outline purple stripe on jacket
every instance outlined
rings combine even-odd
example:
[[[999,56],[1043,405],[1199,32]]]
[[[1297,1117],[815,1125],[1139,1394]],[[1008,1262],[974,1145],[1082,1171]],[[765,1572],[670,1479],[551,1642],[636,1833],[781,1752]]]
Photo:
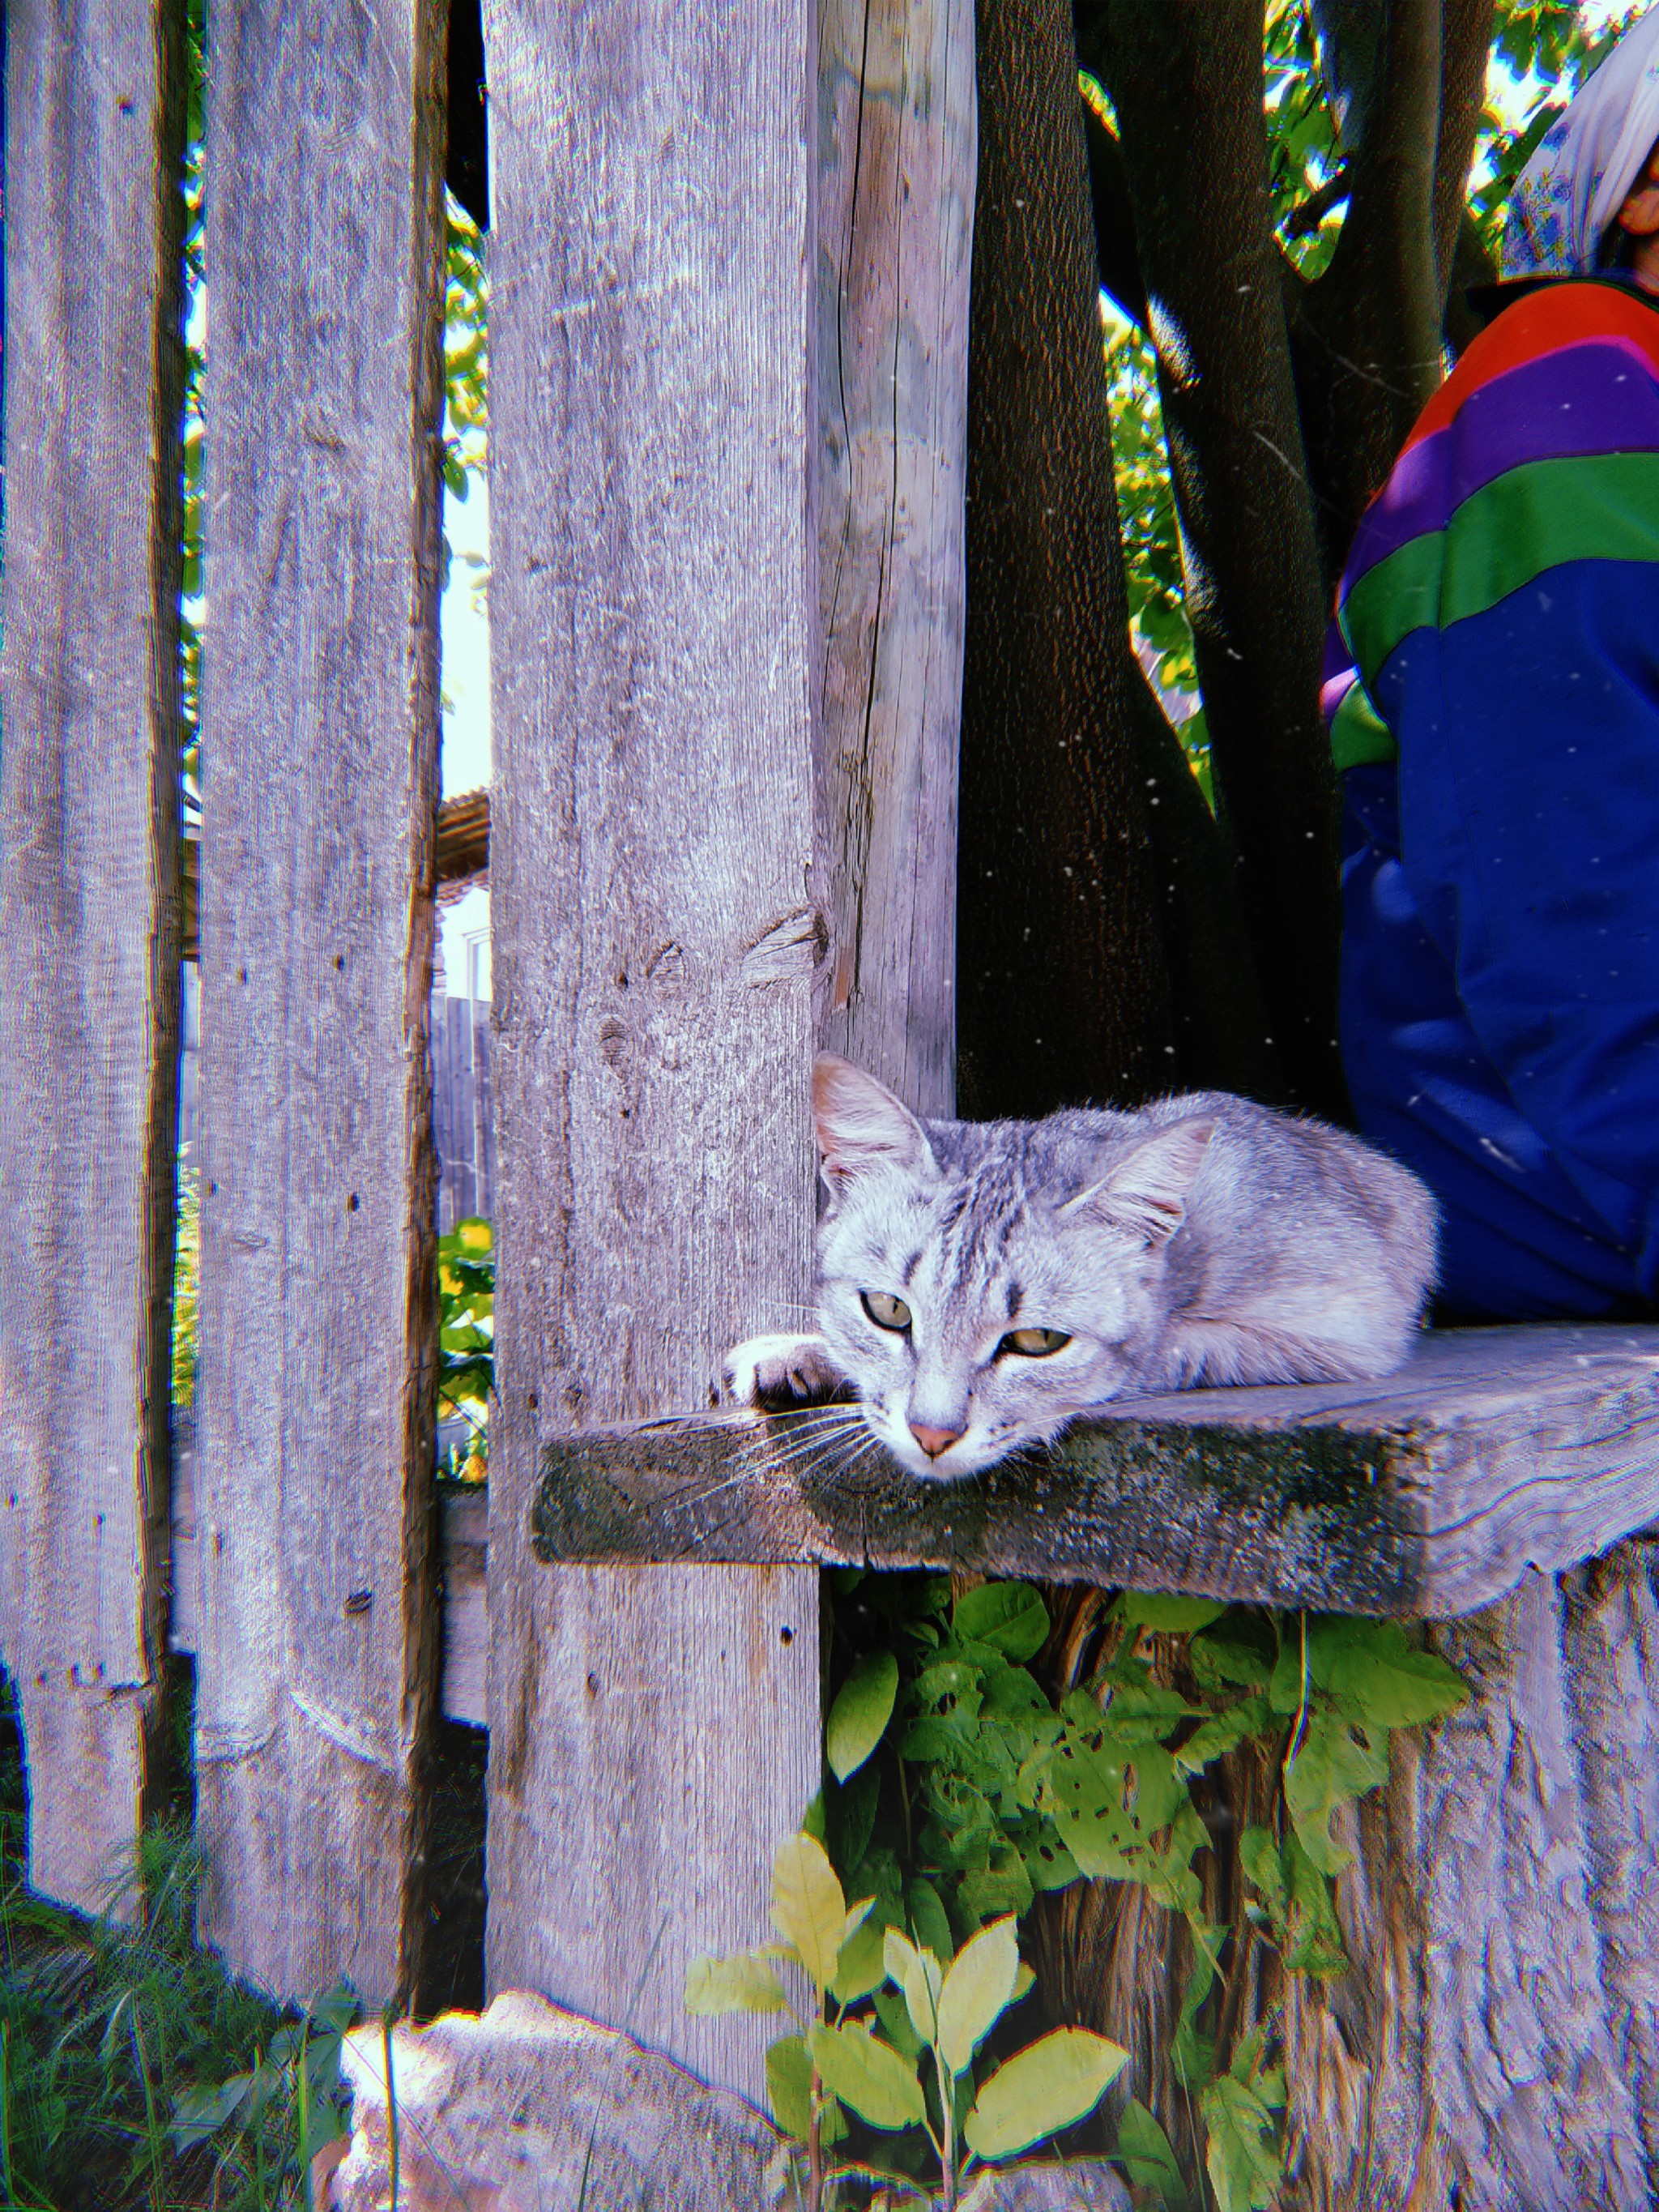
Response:
[[[1514,468],[1538,460],[1659,448],[1659,393],[1650,360],[1632,345],[1610,337],[1564,347],[1507,372],[1472,391],[1454,421],[1406,450],[1357,532],[1338,597],[1344,600],[1360,577],[1411,539],[1445,527],[1457,507],[1474,493]]]

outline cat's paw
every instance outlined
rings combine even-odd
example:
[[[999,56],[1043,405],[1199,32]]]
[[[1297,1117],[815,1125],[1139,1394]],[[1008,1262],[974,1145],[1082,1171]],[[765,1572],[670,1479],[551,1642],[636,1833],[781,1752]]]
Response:
[[[722,1366],[721,1384],[727,1401],[737,1405],[776,1412],[828,1402],[848,1393],[847,1382],[820,1338],[810,1335],[774,1334],[749,1339],[732,1348]]]

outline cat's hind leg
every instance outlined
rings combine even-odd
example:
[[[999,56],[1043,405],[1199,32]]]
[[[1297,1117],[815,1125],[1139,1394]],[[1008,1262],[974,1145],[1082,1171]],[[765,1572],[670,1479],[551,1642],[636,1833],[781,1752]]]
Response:
[[[851,1398],[855,1395],[822,1340],[815,1335],[778,1334],[754,1337],[738,1344],[726,1356],[721,1377],[724,1392],[730,1402],[773,1412]]]
[[[1194,1316],[1186,1317],[1167,1341],[1161,1387],[1173,1389],[1373,1379],[1397,1367],[1404,1352],[1351,1334],[1323,1334],[1245,1321],[1223,1321]]]

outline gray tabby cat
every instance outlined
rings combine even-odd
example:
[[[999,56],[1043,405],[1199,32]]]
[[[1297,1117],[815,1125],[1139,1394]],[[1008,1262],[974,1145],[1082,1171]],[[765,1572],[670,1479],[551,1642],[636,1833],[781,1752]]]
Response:
[[[921,1121],[873,1077],[827,1055],[814,1068],[814,1115],[830,1204],[818,1231],[818,1334],[753,1338],[727,1356],[725,1382],[738,1402],[776,1407],[855,1392],[863,1423],[915,1475],[948,1480],[981,1469],[1119,1396],[1210,1384],[1377,1378],[1404,1360],[1435,1276],[1436,1218],[1432,1199],[1414,1175],[1346,1133],[1219,1093],[1164,1099],[1138,1112],[1066,1110],[1036,1123]]]

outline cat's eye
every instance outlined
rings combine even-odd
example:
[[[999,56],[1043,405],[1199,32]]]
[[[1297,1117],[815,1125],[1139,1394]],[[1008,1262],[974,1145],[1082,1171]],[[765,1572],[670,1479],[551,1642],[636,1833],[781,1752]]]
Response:
[[[1047,1357],[1061,1350],[1072,1340],[1068,1334],[1045,1328],[1029,1328],[1012,1331],[1002,1338],[998,1346],[998,1354],[1012,1353],[1028,1358]]]
[[[860,1293],[862,1305],[868,1317],[879,1327],[886,1330],[902,1333],[910,1329],[912,1320],[910,1309],[903,1300],[888,1293],[865,1291]]]

